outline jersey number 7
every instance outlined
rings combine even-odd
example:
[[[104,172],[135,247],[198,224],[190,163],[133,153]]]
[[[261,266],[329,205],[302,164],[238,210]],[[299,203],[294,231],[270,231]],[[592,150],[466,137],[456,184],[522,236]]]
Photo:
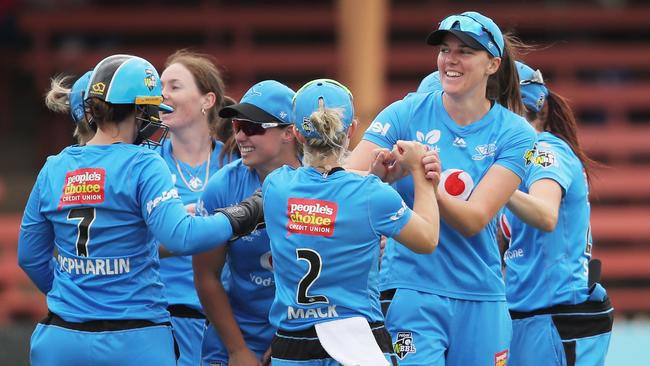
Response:
[[[94,221],[96,212],[95,208],[85,207],[83,208],[78,208],[70,209],[67,218],[69,220],[79,220],[77,225],[78,229],[78,233],[75,247],[77,256],[82,256],[87,257],[89,256],[88,247],[87,247],[90,237],[90,227]]]

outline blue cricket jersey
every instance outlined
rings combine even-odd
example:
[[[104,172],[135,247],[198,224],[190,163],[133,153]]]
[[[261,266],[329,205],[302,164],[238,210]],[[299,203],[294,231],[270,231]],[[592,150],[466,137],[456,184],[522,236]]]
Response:
[[[386,107],[374,120],[364,135],[364,139],[390,150],[398,140],[412,140],[420,142],[439,152],[443,171],[439,188],[458,199],[467,200],[475,187],[490,168],[496,163],[510,170],[523,179],[526,168],[526,152],[532,149],[535,141],[535,132],[524,119],[496,103],[482,119],[463,127],[453,121],[442,104],[442,91],[428,93],[414,93]],[[493,218],[476,236],[465,237],[441,219],[439,246],[434,253],[427,255],[417,255],[400,245],[394,245],[389,239],[382,265],[382,289],[406,288],[459,299],[492,301],[505,300],[504,284],[500,269],[500,257],[496,239],[496,219]],[[411,176],[395,182],[394,186],[411,208],[413,203],[413,184]]]
[[[226,264],[231,276],[226,276],[224,286],[227,290],[230,303],[236,319],[240,325],[247,323],[268,323],[268,314],[275,292],[269,240],[265,229],[260,229],[229,243]],[[240,202],[252,194],[262,186],[256,171],[243,164],[241,158],[231,163],[226,165],[213,176],[202,195],[197,209],[204,213],[212,213],[216,208],[227,207]]]
[[[218,171],[221,166],[219,156],[223,146],[221,142],[216,141],[210,157],[210,165],[206,176],[206,167],[207,161],[198,166],[194,167],[175,159],[172,153],[172,144],[170,139],[165,139],[159,149],[160,154],[167,164],[172,174],[172,179],[183,203],[186,205],[196,203],[200,197],[209,177]],[[194,284],[191,256],[176,256],[162,259],[160,265],[160,273],[164,286],[164,294],[169,304],[182,304],[201,311],[201,305]],[[181,176],[182,171],[185,182]]]
[[[271,324],[284,330],[293,331],[305,329],[319,322],[355,316],[363,316],[371,322],[384,320],[380,308],[378,287],[379,241],[381,234],[390,237],[398,234],[411,217],[412,212],[394,190],[375,176],[363,177],[343,171],[337,171],[325,176],[312,167],[293,168],[285,166],[268,175],[263,186],[265,219],[271,243],[271,249],[275,268],[276,294],[270,313]]]
[[[588,285],[588,262],[591,257],[592,241],[590,226],[590,204],[588,198],[588,186],[583,165],[567,143],[548,132],[538,134],[537,151],[527,175],[520,188],[525,194],[532,184],[542,179],[552,179],[562,188],[563,195],[560,205],[556,228],[551,232],[545,232],[526,224],[506,209],[506,219],[510,226],[511,243],[504,256],[506,267],[506,290],[508,303],[511,310],[526,312],[545,308],[561,304],[578,304],[586,301],[589,296]]]
[[[26,206],[21,226],[18,253],[20,266],[46,295],[49,309],[69,322],[81,322],[99,319],[141,319],[159,322],[170,320],[159,274],[158,242],[165,242],[170,250],[185,254],[209,249],[216,238],[226,239],[233,234],[228,219],[222,215],[207,217],[192,217],[187,214],[172,181],[170,172],[163,159],[154,151],[130,144],[117,143],[109,145],[72,146],[49,158],[39,174]],[[56,246],[56,262],[52,261],[52,254]]]

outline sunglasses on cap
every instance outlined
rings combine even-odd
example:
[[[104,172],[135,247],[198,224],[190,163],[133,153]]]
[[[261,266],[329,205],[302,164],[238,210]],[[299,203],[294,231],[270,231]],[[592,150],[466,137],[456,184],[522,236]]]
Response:
[[[282,124],[275,122],[262,122],[264,123],[243,119],[233,119],[232,121],[233,127],[235,134],[241,131],[247,136],[261,135],[265,134],[267,129],[274,128],[282,126],[288,126],[291,124]]]
[[[541,71],[538,69],[533,73],[532,78],[520,81],[520,85],[524,85],[535,84],[545,85],[545,84]]]
[[[302,91],[311,85],[318,83],[324,82],[327,83],[332,84],[342,89],[347,93],[351,100],[353,100],[353,96],[351,91],[344,85],[337,81],[332,79],[317,79],[309,82],[304,85],[295,93],[293,98],[293,102],[295,102],[296,96]]]
[[[499,46],[495,40],[494,35],[477,20],[468,15],[451,15],[444,19],[439,25],[439,30],[451,30],[457,22],[460,30],[464,32],[468,32],[473,34],[479,37],[483,35],[483,34],[487,34],[491,41],[497,49],[499,54],[502,55],[503,53]]]

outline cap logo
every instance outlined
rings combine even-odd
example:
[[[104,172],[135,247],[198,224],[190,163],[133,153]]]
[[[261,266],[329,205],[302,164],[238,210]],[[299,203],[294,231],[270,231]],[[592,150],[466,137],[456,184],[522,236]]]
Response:
[[[254,89],[256,88],[254,87],[252,88],[251,89],[251,94],[257,95],[258,96],[262,96],[262,93]]]
[[[301,125],[303,130],[308,134],[313,132],[313,126],[310,120],[311,119],[309,119],[305,117],[303,120],[302,125]]]
[[[287,116],[288,114],[286,112],[282,111],[279,113],[279,117],[284,120]]]
[[[152,69],[145,69],[146,77],[145,75],[144,81],[144,85],[151,91],[156,87],[157,83],[156,77]]]
[[[91,87],[91,93],[93,94],[97,94],[102,95],[105,91],[106,86],[105,83],[101,82],[100,82],[93,84]]]
[[[536,102],[536,106],[538,110],[541,110],[544,104],[545,100],[545,96],[543,95],[541,95]]]

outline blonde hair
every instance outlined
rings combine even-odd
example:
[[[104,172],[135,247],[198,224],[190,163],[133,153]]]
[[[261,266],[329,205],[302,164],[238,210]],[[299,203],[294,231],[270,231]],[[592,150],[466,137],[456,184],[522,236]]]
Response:
[[[311,138],[305,137],[303,153],[304,154],[303,161],[305,165],[316,166],[324,166],[334,163],[341,166],[349,153],[347,150],[349,140],[347,134],[347,128],[345,128],[342,119],[344,111],[340,108],[325,108],[321,99],[319,110],[314,112],[310,115],[310,122],[314,129],[320,136]]]
[[[50,89],[45,96],[45,104],[49,110],[60,113],[70,112],[69,95],[71,91],[71,87],[66,86],[70,84],[71,76],[62,75],[58,75],[51,79]]]
[[[63,75],[58,75],[51,79],[50,89],[45,96],[45,105],[52,111],[58,113],[69,113],[71,109],[69,98],[71,90],[70,82],[72,78],[71,76]],[[94,136],[95,132],[88,124],[83,121],[79,123],[75,123],[75,128],[73,135],[79,145],[84,145]]]

